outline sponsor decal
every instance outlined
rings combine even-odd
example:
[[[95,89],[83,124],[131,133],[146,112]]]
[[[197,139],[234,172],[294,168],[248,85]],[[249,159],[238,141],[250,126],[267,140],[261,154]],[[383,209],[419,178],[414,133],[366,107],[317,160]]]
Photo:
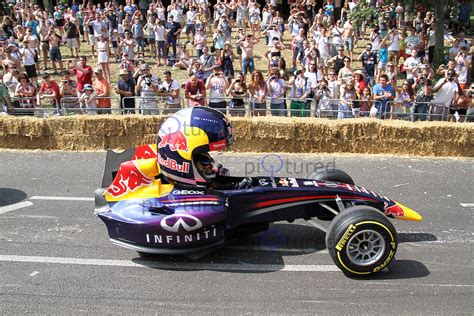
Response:
[[[161,227],[167,231],[176,233],[180,231],[181,226],[183,230],[189,232],[202,228],[203,226],[202,222],[196,217],[192,215],[188,214],[173,214],[167,216],[163,218],[160,222]]]
[[[217,142],[209,143],[210,151],[218,150],[222,149],[226,147],[226,141],[225,139]]]
[[[299,187],[298,183],[297,182],[296,178],[288,178],[290,185],[290,187]]]
[[[158,148],[162,148],[168,146],[171,151],[177,151],[179,150],[189,152],[187,139],[185,135],[182,131],[178,130],[178,131],[160,136],[160,141],[158,144]]]
[[[374,273],[379,271],[383,269],[389,264],[392,259],[394,255],[394,251],[392,250],[390,250],[390,252],[388,256],[382,264],[374,268],[373,271]]]
[[[346,230],[342,237],[337,244],[335,248],[336,250],[340,251],[342,250],[344,246],[357,228],[355,225],[351,224]]]
[[[172,194],[177,195],[204,195],[204,191],[188,190],[174,190],[172,193]]]
[[[145,145],[137,147],[133,157],[132,160],[137,160],[144,159],[157,158],[157,156],[156,152],[152,146],[148,145]]]
[[[404,217],[405,215],[403,209],[398,205],[388,206],[388,203],[385,202],[384,205],[384,210],[385,215],[389,216],[398,217]]]
[[[277,182],[283,186],[288,187],[289,185],[289,181],[285,178],[279,178],[281,179]]]
[[[317,182],[318,181],[305,181],[304,180],[303,185],[308,186],[313,186],[317,187],[319,186]]]
[[[224,236],[224,231],[215,227],[209,227],[211,228],[199,232],[180,235],[155,234],[145,234],[146,242],[152,244],[186,244],[194,242],[204,241],[218,237]]]
[[[189,168],[190,164],[188,162],[184,162],[180,164],[175,160],[171,158],[167,158],[165,159],[160,156],[162,155],[158,155],[158,158],[159,164],[167,168],[183,173],[189,173]]]
[[[150,185],[153,181],[153,179],[148,177],[141,172],[137,167],[134,161],[131,161],[125,165],[121,166],[118,174],[115,178],[112,183],[107,189],[108,193],[115,198],[117,198],[129,192],[132,192],[143,186]]]

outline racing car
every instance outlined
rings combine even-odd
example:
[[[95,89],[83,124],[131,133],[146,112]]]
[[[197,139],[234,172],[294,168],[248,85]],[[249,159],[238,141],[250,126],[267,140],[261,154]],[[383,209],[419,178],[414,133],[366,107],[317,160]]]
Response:
[[[181,110],[167,118],[159,129],[156,143],[132,148],[120,153],[108,150],[102,186],[95,194],[95,213],[105,223],[111,241],[120,246],[136,251],[140,254],[186,255],[191,256],[197,253],[207,254],[231,240],[267,230],[270,223],[281,221],[292,222],[297,219],[325,221],[330,224],[326,230],[326,244],[329,253],[336,265],[348,276],[369,276],[379,273],[393,261],[398,247],[397,232],[389,219],[421,221],[422,216],[408,207],[385,196],[355,184],[348,174],[340,170],[318,174],[317,178],[307,179],[269,176],[249,177],[233,177],[221,166],[215,167],[209,152],[227,149],[233,142],[232,126],[224,114],[208,107],[190,107]]]

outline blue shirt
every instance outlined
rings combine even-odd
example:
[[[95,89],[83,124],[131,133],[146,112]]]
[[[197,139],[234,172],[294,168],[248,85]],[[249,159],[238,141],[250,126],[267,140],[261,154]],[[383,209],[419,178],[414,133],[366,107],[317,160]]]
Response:
[[[384,88],[381,84],[376,84],[373,88],[373,94],[379,96],[383,95],[387,92],[390,92],[391,96],[395,98],[395,91],[391,84],[387,84]],[[387,102],[390,101],[389,99],[384,97],[383,99],[377,100],[376,105],[376,107],[380,113],[381,110],[382,114],[390,111],[390,106],[387,106]]]
[[[382,63],[388,63],[388,48],[386,47],[384,48],[380,48],[379,53],[379,61]]]

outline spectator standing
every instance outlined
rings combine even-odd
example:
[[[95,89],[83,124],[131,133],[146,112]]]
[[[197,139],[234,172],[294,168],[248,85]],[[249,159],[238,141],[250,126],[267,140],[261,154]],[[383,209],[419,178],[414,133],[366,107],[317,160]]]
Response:
[[[20,47],[19,52],[22,57],[22,62],[26,73],[32,82],[33,84],[37,85],[37,79],[38,75],[36,70],[36,66],[35,59],[36,53],[33,49],[29,47],[29,43],[26,39],[22,44],[21,49]]]
[[[76,56],[78,59],[79,55],[79,44],[77,40],[77,38],[79,35],[79,31],[76,25],[72,20],[68,18],[66,23],[64,27],[64,28],[66,35],[66,45],[70,50],[71,55],[72,57]]]
[[[56,74],[57,72],[57,67],[56,63],[58,63],[60,68],[61,73],[63,70],[63,64],[60,49],[61,36],[57,35],[54,31],[53,27],[51,27],[49,32],[48,34],[48,38],[50,50],[50,59],[52,63],[53,72]]]
[[[245,81],[245,77],[242,72],[238,72],[235,77],[232,81],[226,92],[226,94],[232,97],[230,104],[230,108],[235,110],[230,112],[232,115],[241,116],[245,116],[245,105],[244,98],[247,98],[248,93],[247,90],[247,86]]]
[[[433,88],[433,92],[437,92],[432,102],[434,107],[433,114],[434,114],[445,119],[451,105],[456,102],[459,94],[459,90],[458,83],[456,77],[455,70],[449,69],[446,73],[445,77],[440,79]]]
[[[286,84],[284,80],[280,78],[280,74],[279,69],[275,67],[270,69],[269,79],[267,81],[267,87],[268,93],[270,97],[270,104],[271,112],[273,116],[286,116],[285,95]]]
[[[205,85],[203,81],[198,79],[197,75],[191,75],[187,82],[186,82],[184,90],[185,90],[185,96],[188,101],[189,106],[206,106],[206,89]]]
[[[426,120],[429,108],[429,104],[432,98],[432,93],[433,83],[431,82],[433,81],[422,75],[420,77],[415,79],[415,82],[412,87],[414,89],[415,97],[415,101],[411,109],[412,114],[411,119],[413,121],[422,120]]]
[[[99,109],[97,112],[99,114],[103,114],[110,113],[111,104],[110,95],[110,83],[103,75],[102,69],[98,67],[94,68],[94,73],[96,77],[93,84],[96,100],[96,104]]]
[[[30,81],[28,77],[25,73],[21,73],[18,77],[19,82],[17,86],[15,91],[15,95],[19,100],[19,107],[23,109],[31,109],[36,107],[36,89],[34,85]],[[21,114],[33,114],[33,112],[25,111],[27,112],[21,112]]]
[[[98,57],[97,56],[97,61],[100,66],[102,70],[103,75],[107,81],[110,81],[110,71],[108,58],[110,53],[109,48],[109,43],[105,40],[103,34],[99,35],[98,41],[96,45]]]
[[[209,54],[209,49],[206,45],[203,48],[203,53],[199,58],[201,62],[202,66],[203,74],[203,80],[206,81],[212,75],[213,71],[213,67],[214,67],[216,63],[214,55]]]
[[[353,115],[351,115],[353,109],[354,101],[356,98],[356,91],[353,79],[348,79],[346,83],[341,86],[338,113],[337,119],[349,118]]]
[[[131,97],[135,96],[135,82],[133,78],[130,74],[126,69],[120,69],[119,74],[120,78],[117,83],[114,89],[115,93],[120,96],[120,106],[124,114],[130,114],[135,112],[135,99]]]
[[[389,101],[393,101],[395,97],[395,90],[389,82],[387,74],[382,74],[379,79],[379,83],[373,87],[373,95],[374,100],[379,101],[375,103],[375,107],[377,111],[381,118],[385,118],[385,114],[390,111],[390,106]]]
[[[307,83],[307,79],[304,75],[304,71],[301,69],[295,70],[295,77],[290,80],[288,84],[291,87],[290,94],[291,101],[290,106],[291,112],[291,116],[297,116],[301,117],[305,116],[309,116],[309,102],[306,100],[311,90],[308,87]]]
[[[173,51],[173,58],[176,59],[177,45],[177,40],[182,29],[181,24],[178,22],[174,20],[173,15],[169,15],[168,17],[168,21],[166,24],[167,38],[168,48],[171,47]]]
[[[67,70],[63,74],[62,79],[60,85],[60,89],[61,103],[63,108],[79,108],[79,104],[77,86],[76,82],[70,78],[70,74]]]
[[[138,78],[136,86],[136,94],[140,96],[140,101],[139,106],[141,114],[147,115],[151,115],[158,114],[157,105],[157,100],[159,88],[159,81],[157,77],[151,74],[151,70],[149,64],[143,64],[140,69],[141,70],[141,74]]]
[[[93,71],[91,66],[87,65],[87,57],[82,55],[79,59],[79,61],[74,68],[69,68],[70,70],[69,71],[71,75],[74,74],[77,76],[77,89],[78,91],[82,91],[85,84],[92,84],[92,73]],[[72,61],[68,61],[68,67],[73,65]]]
[[[250,96],[249,100],[251,109],[253,107],[253,115],[259,115],[266,116],[266,95],[268,95],[268,89],[263,76],[262,72],[258,71],[259,70],[254,70],[251,75],[249,87],[249,92]]]
[[[254,38],[252,34],[247,34],[244,39],[237,40],[236,45],[241,47],[242,51],[242,65],[241,69],[245,76],[247,73],[251,73],[255,70],[253,47],[259,42],[258,38]]]
[[[376,54],[372,52],[372,44],[368,43],[366,47],[365,51],[362,52],[358,59],[362,62],[363,72],[367,79],[367,82],[371,87],[375,85],[375,70],[377,63],[377,58]]]
[[[181,107],[180,88],[181,86],[177,80],[172,77],[171,71],[165,70],[163,73],[163,80],[159,86],[159,90],[158,95],[166,99],[166,107],[169,109],[174,109],[169,113],[173,113]],[[166,114],[165,112],[162,114]]]
[[[225,100],[225,92],[229,85],[227,80],[222,71],[222,67],[216,64],[213,68],[213,72],[206,82],[206,89],[210,89],[209,96],[209,107],[213,108],[224,109],[228,106]]]
[[[0,115],[8,114],[12,114],[14,113],[14,109],[13,104],[10,97],[8,88],[2,83],[0,83]]]
[[[97,111],[95,110],[96,106],[96,101],[94,92],[93,87],[91,84],[85,84],[81,95],[79,99],[80,103],[80,107],[84,109],[88,109],[86,114],[93,115],[97,114]]]

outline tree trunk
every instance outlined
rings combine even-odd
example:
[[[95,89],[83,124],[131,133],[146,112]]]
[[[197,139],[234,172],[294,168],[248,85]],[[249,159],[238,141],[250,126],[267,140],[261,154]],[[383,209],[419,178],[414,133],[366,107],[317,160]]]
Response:
[[[52,1],[50,0],[42,0],[45,10],[46,11],[50,13],[54,12],[53,11]]]
[[[436,30],[435,34],[436,44],[434,54],[434,64],[436,67],[443,63],[444,51],[444,31],[445,11],[444,13],[445,5],[445,0],[438,0],[434,1],[435,13],[434,11],[435,16],[435,20]]]

